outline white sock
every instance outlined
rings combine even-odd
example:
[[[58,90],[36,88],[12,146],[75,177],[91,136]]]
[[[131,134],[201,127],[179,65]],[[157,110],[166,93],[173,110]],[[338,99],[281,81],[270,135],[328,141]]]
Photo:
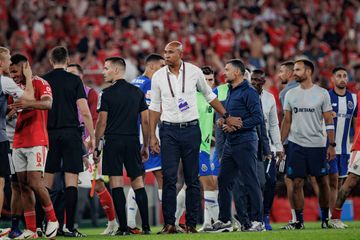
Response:
[[[291,209],[292,218],[292,222],[296,222],[297,220],[296,216],[295,209]]]
[[[160,202],[162,202],[162,189],[158,189],[158,197]]]
[[[211,224],[211,220],[212,218],[215,222],[218,218],[219,211],[218,200],[218,191],[204,191],[204,208],[205,206],[204,213],[204,225],[207,224]]]
[[[118,224],[116,220],[116,218],[110,221],[108,221],[108,226],[117,226]]]
[[[136,216],[138,208],[135,198],[135,193],[133,189],[131,187],[128,192],[127,199],[127,218],[128,226],[131,228],[135,228],[136,226]]]
[[[185,202],[186,198],[186,195],[185,190],[183,187],[178,194],[177,197],[177,206],[175,216],[176,220],[175,225],[179,225],[179,223],[180,219],[184,212],[186,208]]]

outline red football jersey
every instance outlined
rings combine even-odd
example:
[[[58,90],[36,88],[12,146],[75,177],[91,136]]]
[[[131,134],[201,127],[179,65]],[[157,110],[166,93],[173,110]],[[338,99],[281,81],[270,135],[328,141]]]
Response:
[[[15,131],[13,143],[13,148],[24,148],[38,146],[48,146],[49,144],[47,128],[48,110],[24,110],[20,112],[19,111]],[[42,96],[52,96],[51,88],[47,81],[39,77],[35,76],[32,81],[34,89],[35,99],[40,101]]]

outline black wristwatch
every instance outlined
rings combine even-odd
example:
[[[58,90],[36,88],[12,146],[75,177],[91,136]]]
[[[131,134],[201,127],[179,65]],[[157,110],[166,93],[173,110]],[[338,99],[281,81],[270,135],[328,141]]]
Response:
[[[100,156],[101,152],[102,151],[97,148],[95,148],[94,153],[96,153],[97,156]]]
[[[336,147],[336,143],[335,142],[333,143],[329,143],[329,146]]]
[[[226,120],[230,115],[228,112],[225,112],[222,117],[222,118]]]

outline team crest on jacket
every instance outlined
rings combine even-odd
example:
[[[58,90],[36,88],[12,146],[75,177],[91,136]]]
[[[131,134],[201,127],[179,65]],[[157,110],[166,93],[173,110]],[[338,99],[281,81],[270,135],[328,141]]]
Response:
[[[208,169],[206,165],[204,164],[202,164],[201,168],[203,172],[206,172]]]
[[[354,105],[352,101],[348,101],[348,105],[347,103],[349,109],[353,109],[354,107]]]

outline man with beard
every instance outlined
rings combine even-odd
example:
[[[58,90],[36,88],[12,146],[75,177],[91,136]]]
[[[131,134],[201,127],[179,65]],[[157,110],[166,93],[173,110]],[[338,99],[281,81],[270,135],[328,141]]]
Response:
[[[303,219],[304,197],[303,187],[305,178],[309,175],[316,177],[317,182],[320,190],[319,199],[319,204],[321,208],[322,218],[322,228],[328,228],[329,198],[329,189],[327,161],[335,158],[336,153],[335,148],[334,126],[332,114],[332,108],[329,93],[324,89],[316,85],[312,81],[312,75],[314,71],[314,66],[312,62],[308,60],[302,59],[296,61],[294,67],[294,79],[301,84],[297,87],[292,89],[286,94],[285,98],[284,107],[285,113],[281,129],[281,139],[283,143],[288,137],[288,160],[286,172],[288,178],[293,179],[293,197],[295,208],[295,212],[297,221],[291,224],[294,229],[304,229],[304,223]],[[326,148],[326,136],[323,132],[323,122],[325,121],[328,140],[328,148]]]
[[[298,86],[300,84],[294,80],[293,76],[294,62],[290,61],[288,61],[280,64],[278,75],[278,77],[281,81],[282,84],[286,84],[284,88],[280,93],[279,96],[282,107],[282,108],[284,108],[284,101],[286,93],[291,89]],[[293,181],[287,177],[285,172],[284,179],[287,191],[287,195],[290,205],[292,218],[287,225],[283,226],[282,229],[285,229],[292,228],[292,223],[297,221],[296,220],[294,202],[292,198],[293,194]],[[288,147],[287,140],[285,140],[284,145],[285,156],[286,154],[287,156],[287,151]],[[283,113],[284,113],[284,109],[283,109]],[[286,164],[287,160],[285,163]]]
[[[337,67],[333,69],[333,74],[332,79],[334,83],[334,89],[330,90],[329,92],[333,109],[334,122],[335,128],[336,158],[329,162],[330,167],[329,171],[330,191],[330,200],[329,204],[331,209],[334,207],[338,191],[347,176],[348,168],[348,164],[350,157],[350,148],[349,133],[352,119],[356,119],[358,109],[357,106],[357,100],[356,95],[347,91],[348,75],[346,69],[343,67]]]
[[[359,128],[359,123],[357,123],[355,136],[350,159],[350,162],[348,166],[348,175],[344,183],[341,187],[338,194],[335,204],[332,210],[332,215],[331,219],[329,223],[332,228],[343,229],[347,227],[347,225],[343,223],[340,219],[341,217],[342,207],[346,199],[355,187],[356,187],[360,180],[360,159],[359,155],[360,147],[360,141],[359,134],[360,136]],[[358,92],[357,99],[360,95]]]
[[[229,92],[225,104],[225,108],[231,115],[242,118],[242,126],[238,127],[232,127],[227,124],[221,118],[216,122],[227,134],[221,162],[220,172],[218,177],[219,199],[219,220],[213,224],[213,228],[210,232],[226,232],[234,230],[231,223],[231,192],[235,181],[241,181],[244,185],[249,198],[249,207],[251,214],[251,220],[252,222],[251,231],[263,231],[262,220],[262,197],[260,185],[256,170],[257,168],[258,134],[257,136],[256,126],[262,123],[263,119],[260,104],[259,94],[256,91],[244,77],[245,71],[245,67],[242,61],[238,59],[234,59],[227,62],[225,69],[225,75],[229,84]]]
[[[287,61],[280,64],[278,75],[279,79],[280,79],[282,84],[286,84],[285,88],[280,92],[279,96],[282,107],[284,108],[284,100],[287,92],[291,89],[299,86],[299,83],[295,80],[293,75],[294,71],[294,62],[290,61]],[[296,222],[296,217],[293,197],[293,181],[287,176],[285,171],[284,180],[287,191],[287,195],[290,205],[292,218],[287,225],[284,226],[280,229],[287,229],[289,230],[294,229],[292,223]],[[311,184],[314,192],[318,198],[319,193],[319,189],[315,178],[309,175],[308,180]],[[288,142],[286,139],[283,146],[284,147],[285,155],[287,155],[288,147]],[[283,168],[279,165],[279,169],[286,169],[287,161],[285,161],[285,167]],[[283,108],[283,114],[284,110]],[[283,170],[278,170],[281,171]]]
[[[299,84],[298,82],[294,80],[293,76],[294,62],[290,61],[288,61],[280,64],[278,76],[281,81],[281,84],[285,85],[284,89],[280,92],[279,96],[282,107],[284,105],[284,101],[286,93],[291,89],[298,86]]]

